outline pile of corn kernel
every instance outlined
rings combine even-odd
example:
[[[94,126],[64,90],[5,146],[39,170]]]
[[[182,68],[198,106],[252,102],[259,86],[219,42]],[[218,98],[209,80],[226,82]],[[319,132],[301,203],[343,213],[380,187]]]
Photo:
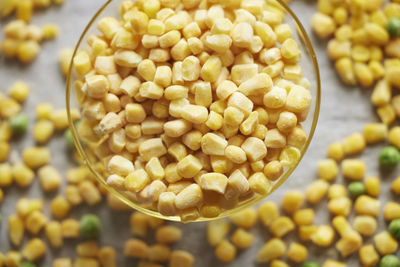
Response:
[[[75,56],[73,66],[78,78],[75,83],[83,118],[77,128],[83,140],[96,144],[94,156],[104,163],[103,175],[107,183],[135,203],[148,204],[165,216],[180,216],[182,221],[192,221],[199,217],[217,217],[222,211],[236,207],[235,203],[254,196],[268,194],[273,184],[280,178],[286,167],[295,165],[300,157],[300,151],[308,137],[301,125],[308,115],[312,100],[309,81],[303,77],[300,64],[301,53],[290,26],[282,22],[285,14],[275,1],[248,0],[238,1],[224,1],[221,5],[202,1],[151,1],[123,1],[120,10],[121,20],[111,17],[101,18],[97,25],[100,34],[88,36],[87,45]]]
[[[317,36],[324,39],[330,38],[327,47],[328,55],[335,63],[335,67],[343,82],[350,85],[359,84],[364,87],[370,87],[375,84],[371,97],[371,102],[377,109],[377,113],[382,122],[389,126],[395,121],[396,117],[400,117],[400,95],[396,89],[400,88],[399,76],[400,72],[400,39],[397,33],[400,17],[400,2],[396,0],[389,2],[381,0],[317,0],[318,12],[314,14],[311,20],[312,27]]]
[[[58,26],[51,23],[45,24],[40,27],[33,24],[29,24],[32,18],[33,14],[35,8],[44,8],[49,6],[52,2],[49,0],[2,0],[0,3],[0,18],[4,18],[10,16],[15,12],[16,19],[9,22],[3,29],[4,39],[0,45],[0,54],[4,54],[7,58],[16,58],[23,63],[30,63],[36,58],[40,51],[40,44],[42,41],[56,38],[59,32]],[[53,0],[53,3],[58,4],[62,4],[65,0]]]

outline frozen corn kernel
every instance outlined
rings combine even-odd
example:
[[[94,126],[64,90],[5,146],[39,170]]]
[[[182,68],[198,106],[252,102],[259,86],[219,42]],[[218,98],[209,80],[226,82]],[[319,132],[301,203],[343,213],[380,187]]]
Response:
[[[328,209],[333,215],[337,215],[348,216],[351,210],[352,203],[350,199],[346,197],[341,197],[337,198],[334,198],[328,201]]]
[[[365,215],[378,216],[379,214],[380,208],[380,204],[379,200],[373,198],[365,195],[360,195],[356,200],[354,205],[354,209],[356,213],[356,214]]]
[[[8,93],[10,97],[11,97],[20,103],[25,101],[29,94],[30,88],[29,90],[29,86],[26,83],[21,81],[17,81],[8,89]]]
[[[32,40],[25,40],[27,41],[22,41],[18,46],[16,51],[17,55],[16,55],[19,60],[24,63],[29,63],[33,61],[36,58],[40,51],[40,47],[38,43],[36,41]]]
[[[192,267],[195,261],[194,256],[188,252],[181,250],[176,250],[171,253],[170,262],[169,261],[170,267]]]
[[[286,250],[286,246],[284,242],[280,239],[276,238],[272,238],[265,244],[264,244],[262,248],[258,251],[256,261],[257,259],[257,263],[266,263],[272,260],[277,259],[281,257],[285,254]]]
[[[293,218],[294,222],[298,225],[310,225],[313,223],[314,217],[314,210],[309,208],[305,209],[302,209],[298,210],[294,213]]]
[[[317,180],[312,183],[307,187],[305,197],[306,195],[306,200],[311,204],[316,204],[321,201],[321,200],[326,194],[328,192],[329,186],[328,182],[327,182],[323,180]]]
[[[25,164],[29,167],[33,169],[36,169],[50,162],[50,152],[47,148],[43,147],[31,147],[29,148],[25,148],[22,153],[23,159]]]
[[[342,172],[345,177],[351,180],[360,180],[364,177],[366,169],[366,166],[364,162],[360,160],[356,159],[347,159],[342,161],[341,168],[342,166]]]
[[[317,13],[312,16],[311,23],[313,29],[316,34],[321,38],[326,38],[333,34],[336,28],[334,20],[329,16],[321,13]]]
[[[350,155],[358,153],[364,150],[366,143],[364,137],[364,136],[359,133],[355,133],[345,138],[345,139],[343,142],[343,148],[344,152],[346,155]]]
[[[284,216],[281,216],[272,221],[272,222],[269,226],[269,230],[274,236],[278,237],[282,237],[284,236],[295,229],[295,226],[292,220],[288,217]]]
[[[29,261],[33,262],[43,257],[46,251],[46,246],[44,242],[41,239],[37,238],[33,238],[28,242],[22,250],[22,256]]]
[[[323,247],[328,247],[333,243],[335,235],[335,233],[331,226],[327,225],[320,225],[315,233],[312,237],[312,242],[318,246]]]
[[[15,215],[10,215],[8,219],[9,235],[10,240],[13,245],[18,246],[21,244],[24,234],[24,223],[22,219],[19,216]]]
[[[61,247],[63,244],[62,228],[60,223],[56,221],[51,221],[47,223],[45,227],[45,233],[52,247],[57,248]]]
[[[42,143],[46,143],[52,136],[54,131],[54,125],[51,121],[47,120],[39,120],[34,127],[33,131],[33,135],[36,142],[42,144]]]
[[[356,216],[353,222],[353,228],[359,233],[364,236],[371,236],[376,232],[377,226],[377,222],[375,218],[371,216],[365,215],[359,215],[361,216]]]
[[[322,160],[318,161],[317,165],[318,169],[318,174],[320,178],[326,181],[332,181],[337,177],[338,173],[338,167],[336,161],[335,161],[331,159],[324,159],[326,160]]]
[[[125,257],[136,258],[143,259],[147,258],[149,249],[146,243],[138,239],[130,239],[125,242],[123,252]]]
[[[284,211],[290,214],[292,214],[300,208],[304,202],[304,195],[299,191],[290,191],[286,193],[285,194],[281,201],[281,205]]]
[[[34,172],[24,164],[22,163],[17,163],[12,166],[12,174],[13,178],[18,185],[24,187],[28,186],[32,183],[35,176]]]
[[[264,226],[268,227],[275,219],[279,217],[280,214],[279,213],[278,206],[273,202],[266,202],[262,204],[261,204],[258,209],[258,216],[263,224]]]
[[[271,184],[270,182],[262,172],[257,172],[250,176],[248,180],[250,189],[254,192],[261,195],[265,195],[269,193],[271,188]]]
[[[385,205],[384,209],[383,214],[384,212],[384,218],[389,221],[400,218],[400,206],[399,204],[395,202],[390,201]]]
[[[42,26],[42,31],[44,40],[45,39],[53,39],[57,37],[59,33],[59,29],[58,25],[54,24],[46,24]]]
[[[373,197],[378,197],[380,193],[380,179],[376,177],[370,177],[365,180],[365,185],[367,194]]]
[[[384,231],[374,236],[374,243],[376,248],[379,253],[379,254],[384,255],[392,254],[396,252],[398,247],[398,242],[386,231]]]
[[[34,211],[28,215],[25,221],[25,227],[27,231],[34,235],[38,234],[45,225],[47,223],[47,219],[43,213],[39,211],[36,210]]]
[[[253,228],[257,221],[257,212],[253,209],[249,208],[244,210],[243,210],[231,216],[230,215],[230,219],[236,226],[248,229]]]
[[[359,258],[362,264],[366,266],[371,266],[376,265],[379,261],[379,255],[375,249],[373,245],[369,244],[371,245],[365,245],[360,248],[359,253]]]
[[[208,241],[211,246],[216,246],[224,240],[225,236],[226,236],[230,229],[230,224],[225,220],[214,220],[209,223],[207,229],[207,237]]]
[[[289,246],[287,253],[287,256],[290,261],[297,263],[301,263],[305,261],[307,259],[308,255],[308,251],[306,247],[298,243],[294,242],[292,242]]]
[[[241,249],[245,249],[251,246],[253,241],[253,235],[245,230],[239,228],[233,233],[232,238],[232,242],[237,248]]]
[[[400,140],[399,142],[400,134],[400,127],[392,127],[389,132],[388,139],[390,143],[398,148],[400,148]]]
[[[58,189],[61,183],[62,179],[62,178],[58,171],[53,167],[49,165],[45,165],[47,166],[41,167],[38,171],[38,176],[41,183],[42,188],[46,191],[54,191]]]
[[[215,250],[215,254],[218,259],[222,262],[227,263],[231,262],[235,259],[236,255],[236,247],[228,241],[226,240],[222,240],[217,246]]]

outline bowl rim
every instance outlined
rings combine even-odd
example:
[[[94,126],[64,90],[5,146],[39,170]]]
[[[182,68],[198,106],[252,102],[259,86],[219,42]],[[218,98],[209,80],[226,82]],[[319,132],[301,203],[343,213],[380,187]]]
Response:
[[[265,195],[255,195],[255,197],[250,198],[232,209],[226,210],[216,217],[209,218],[203,217],[199,217],[192,221],[186,222],[200,222],[221,219],[229,216],[251,206],[255,205],[270,195],[284,183],[298,166],[306,153],[314,136],[319,117],[321,101],[321,80],[319,66],[316,54],[310,38],[300,20],[291,8],[282,0],[273,0],[279,3],[292,18],[295,22],[297,27],[297,31],[305,45],[313,64],[316,81],[315,80],[316,88],[315,103],[314,114],[310,130],[305,145],[300,149],[301,154],[297,163],[287,169],[269,192]],[[69,127],[71,131],[75,146],[81,158],[84,163],[96,177],[97,181],[101,183],[107,190],[121,201],[130,207],[145,214],[166,220],[172,221],[183,222],[180,216],[165,216],[156,211],[151,210],[134,203],[119,192],[107,184],[101,175],[93,168],[93,163],[89,161],[88,156],[81,142],[75,125],[72,119],[70,106],[72,81],[73,63],[73,59],[78,51],[88,32],[102,13],[109,5],[109,4],[117,0],[107,0],[97,11],[86,26],[74,48],[66,80],[66,108],[68,117]]]

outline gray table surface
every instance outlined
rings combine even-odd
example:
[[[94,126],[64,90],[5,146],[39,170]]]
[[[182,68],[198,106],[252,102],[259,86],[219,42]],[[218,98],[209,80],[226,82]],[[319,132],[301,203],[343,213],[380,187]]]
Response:
[[[308,0],[295,0],[291,5],[309,32],[317,53],[322,77],[322,103],[318,127],[310,147],[304,158],[289,180],[267,199],[279,202],[285,190],[304,188],[316,178],[316,161],[325,156],[327,144],[339,140],[356,131],[362,131],[364,123],[378,121],[378,119],[369,101],[371,90],[345,87],[340,81],[326,53],[326,42],[318,40],[311,32],[309,24],[310,17],[316,11],[316,1]],[[58,68],[58,52],[64,47],[73,47],[85,26],[98,8],[102,5],[103,1],[89,0],[82,1],[68,0],[60,7],[54,6],[34,14],[33,23],[39,25],[50,22],[58,23],[62,32],[56,40],[43,43],[41,54],[32,64],[24,66],[13,60],[7,60],[0,56],[0,91],[4,92],[14,81],[19,79],[28,82],[32,93],[24,105],[24,110],[34,121],[34,108],[37,103],[50,101],[57,107],[65,107],[64,90],[64,80]],[[88,211],[98,213],[105,227],[101,237],[101,244],[114,246],[118,253],[119,266],[136,266],[136,262],[122,257],[123,241],[131,237],[129,230],[129,212],[121,213],[111,211],[103,202],[93,208],[82,207],[72,210],[71,216],[77,218]],[[182,248],[196,254],[196,266],[224,266],[215,258],[213,250],[206,242],[205,223],[179,224],[184,232],[184,239],[173,247]],[[0,233],[0,252],[7,252],[11,247],[8,237],[7,217],[15,212],[15,204],[19,197],[43,197],[49,201],[55,194],[43,194],[37,180],[31,188],[24,190],[14,187],[5,190],[6,197],[1,207],[3,218]],[[256,237],[253,246],[248,250],[238,253],[236,261],[226,266],[257,266],[254,259],[258,250],[270,235],[260,226],[251,230]],[[70,165],[61,136],[54,137],[50,143],[52,154],[52,163],[64,174]],[[41,261],[40,266],[51,266],[52,258],[66,256],[76,257],[74,251],[77,241],[66,241],[63,249],[59,250],[49,249],[45,259]],[[367,176],[379,176],[376,157],[381,145],[375,145],[367,149],[361,157],[368,161]],[[309,244],[310,253],[309,259],[321,261],[328,258],[339,258],[333,248],[321,250]],[[11,159],[18,160],[23,147],[35,144],[31,137],[27,137],[13,143]],[[385,177],[381,198],[382,202],[394,198],[389,192],[390,183],[399,173],[398,169]],[[329,222],[330,217],[326,210],[326,200],[317,206],[316,224]],[[350,260],[349,266],[358,266],[357,256],[355,254]],[[293,240],[294,234],[285,238],[288,244]],[[385,223],[380,219],[380,227],[384,229]],[[7,21],[0,21],[1,29]],[[34,127],[31,122],[30,130]],[[367,244],[373,241],[367,240]]]

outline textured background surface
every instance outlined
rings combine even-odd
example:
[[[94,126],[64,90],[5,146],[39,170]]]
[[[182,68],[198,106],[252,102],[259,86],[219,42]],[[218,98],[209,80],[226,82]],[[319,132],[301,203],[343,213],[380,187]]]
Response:
[[[306,155],[289,180],[278,190],[269,197],[270,200],[279,201],[283,193],[287,190],[298,188],[304,188],[316,178],[316,160],[325,156],[326,147],[329,143],[343,138],[354,131],[361,131],[365,123],[378,120],[369,102],[370,90],[355,88],[347,88],[340,82],[325,51],[326,44],[310,34],[317,53],[322,77],[322,105],[319,122],[315,136]],[[61,34],[57,39],[43,44],[41,54],[32,65],[23,66],[12,60],[6,60],[0,57],[0,89],[3,93],[16,79],[21,79],[29,83],[31,90],[31,94],[24,106],[24,110],[34,121],[34,106],[38,103],[48,101],[52,102],[57,107],[65,107],[63,78],[58,68],[58,53],[60,49],[67,47],[73,47],[85,26],[98,8],[102,5],[103,1],[89,0],[80,1],[74,0],[68,0],[62,7],[52,7],[43,11],[35,12],[33,23],[39,25],[50,22],[57,23],[61,29]],[[89,210],[99,214],[104,226],[101,241],[101,245],[112,245],[118,250],[119,266],[136,266],[136,262],[122,258],[123,241],[129,238],[129,214],[111,212],[104,202]],[[184,238],[175,248],[183,248],[192,252],[196,255],[196,266],[223,266],[214,256],[213,249],[206,242],[205,223],[196,223],[181,226],[185,233]],[[6,190],[6,197],[1,208],[1,212],[4,218],[15,212],[15,204],[17,199],[22,196],[31,197],[41,197],[43,194],[37,180],[31,188],[24,190],[13,187]],[[252,230],[256,237],[252,248],[238,254],[236,261],[228,266],[253,266],[256,253],[269,236],[266,230],[260,226]],[[61,135],[52,139],[50,145],[52,152],[52,164],[58,168],[64,175],[67,168],[71,165],[65,152],[64,143]],[[291,5],[292,9],[298,14],[306,29],[310,32],[309,20],[316,8],[316,1],[307,0],[295,0]],[[46,257],[42,262],[41,266],[51,266],[52,258],[62,256],[74,256],[75,242],[66,241],[63,250],[49,250]],[[381,145],[369,147],[363,154],[362,158],[368,161],[368,176],[379,175],[376,158]],[[321,260],[336,256],[335,249],[319,250],[310,244],[310,259]],[[30,137],[17,141],[13,146],[11,160],[18,160],[23,147],[35,144]],[[0,232],[0,251],[5,252],[11,248],[7,235],[7,221],[3,220]],[[393,198],[388,189],[389,183],[396,177],[396,170],[390,174],[385,175],[382,199]],[[330,220],[324,201],[317,206],[319,211],[316,220],[317,224]],[[89,208],[85,207],[72,210],[71,215],[76,218],[87,212]],[[293,234],[285,238],[289,243],[295,235]],[[45,198],[50,200],[55,194],[46,194]],[[0,21],[0,29],[4,26],[6,21]],[[356,261],[348,266],[357,266]],[[381,222],[380,227],[386,226]],[[30,128],[34,127],[32,122]]]

